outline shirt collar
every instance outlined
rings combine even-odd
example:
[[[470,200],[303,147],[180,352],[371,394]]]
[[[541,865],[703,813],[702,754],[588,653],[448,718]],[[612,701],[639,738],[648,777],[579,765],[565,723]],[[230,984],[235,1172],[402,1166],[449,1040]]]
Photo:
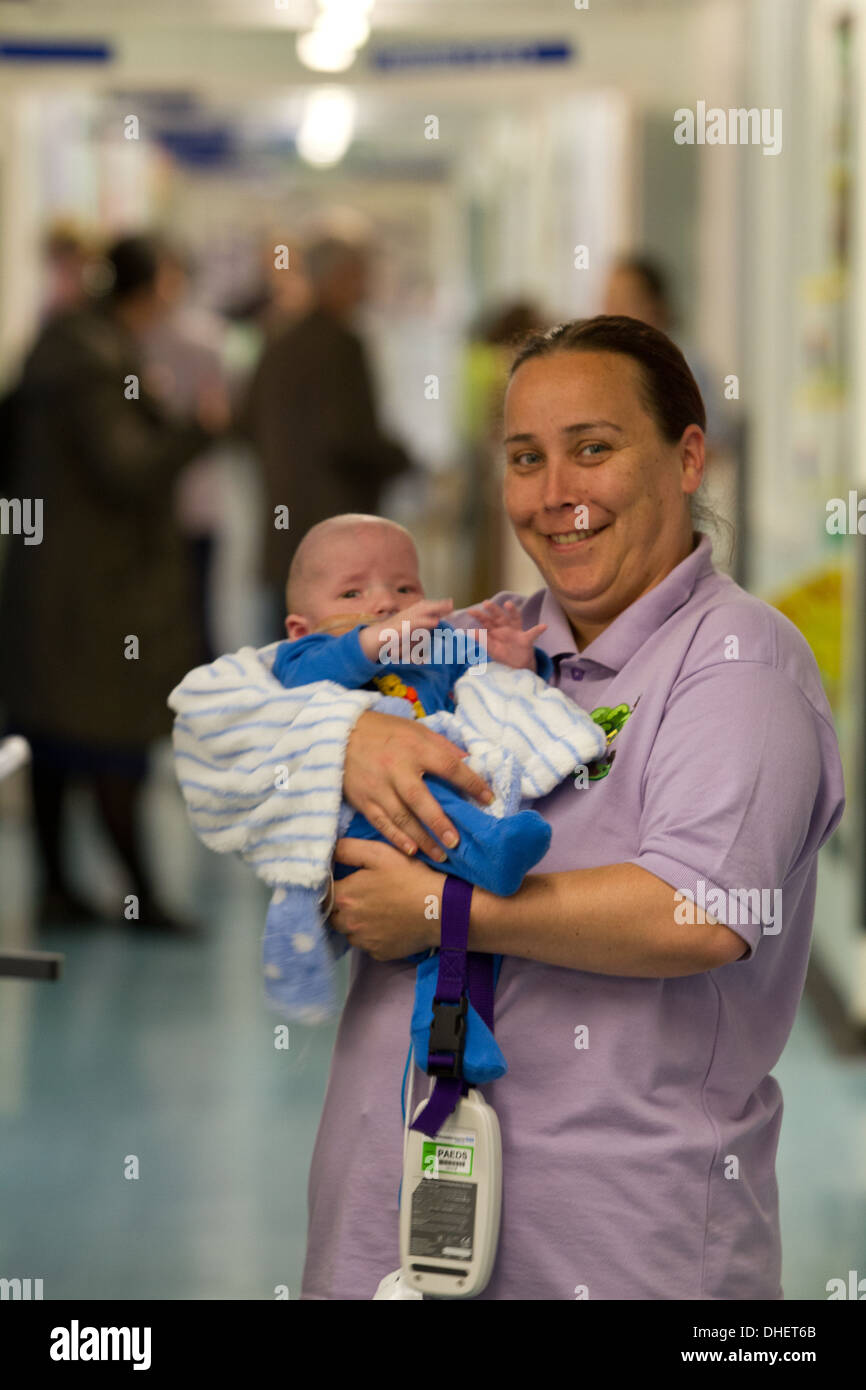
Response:
[[[657,629],[690,598],[699,580],[713,571],[711,538],[707,534],[694,532],[696,543],[690,554],[659,583],[623,610],[603,632],[578,653],[573,632],[562,608],[550,589],[545,590],[537,621],[547,623],[547,630],[538,638],[538,645],[552,657],[574,656],[618,672],[643,644],[649,633]]]

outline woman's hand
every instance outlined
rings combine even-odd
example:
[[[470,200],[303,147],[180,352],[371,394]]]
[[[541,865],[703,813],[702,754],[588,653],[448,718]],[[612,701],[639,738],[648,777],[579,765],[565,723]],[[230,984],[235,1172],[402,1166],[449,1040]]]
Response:
[[[420,862],[411,862],[388,845],[377,841],[343,838],[337,841],[335,856],[337,862],[360,867],[355,873],[334,882],[334,906],[329,919],[332,926],[351,943],[380,961],[400,959],[440,944],[440,900],[446,877]]]
[[[454,784],[455,788],[487,804],[494,797],[483,780],[464,763],[466,753],[443,736],[423,726],[423,722],[367,710],[358,719],[350,735],[346,753],[343,789],[346,800],[366,817],[386,840],[409,855],[419,849],[443,863],[446,857],[426,828],[450,848],[459,843],[455,828],[423,781],[424,773],[431,773]]]

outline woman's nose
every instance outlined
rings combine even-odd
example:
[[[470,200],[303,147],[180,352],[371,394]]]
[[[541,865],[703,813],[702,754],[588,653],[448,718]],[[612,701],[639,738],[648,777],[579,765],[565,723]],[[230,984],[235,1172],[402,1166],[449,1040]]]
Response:
[[[548,510],[556,510],[566,508],[572,509],[579,501],[577,494],[579,490],[574,465],[570,460],[551,456],[548,460],[541,476],[541,498],[543,506]]]

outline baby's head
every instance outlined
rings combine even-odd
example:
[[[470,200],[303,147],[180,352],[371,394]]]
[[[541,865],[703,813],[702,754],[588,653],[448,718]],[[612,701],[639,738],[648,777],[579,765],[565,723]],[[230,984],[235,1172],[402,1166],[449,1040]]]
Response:
[[[399,524],[373,516],[349,513],[331,518],[312,527],[303,537],[293,557],[286,587],[286,634],[291,641],[318,630],[336,634],[362,622],[383,621],[425,597],[418,570],[418,557],[411,534]]]

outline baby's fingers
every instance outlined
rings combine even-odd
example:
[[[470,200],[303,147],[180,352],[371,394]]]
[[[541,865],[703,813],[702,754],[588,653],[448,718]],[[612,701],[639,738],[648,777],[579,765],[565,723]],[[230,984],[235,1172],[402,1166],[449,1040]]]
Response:
[[[483,606],[488,626],[492,628],[511,624],[513,620],[512,616],[504,611],[503,607],[488,600]]]

